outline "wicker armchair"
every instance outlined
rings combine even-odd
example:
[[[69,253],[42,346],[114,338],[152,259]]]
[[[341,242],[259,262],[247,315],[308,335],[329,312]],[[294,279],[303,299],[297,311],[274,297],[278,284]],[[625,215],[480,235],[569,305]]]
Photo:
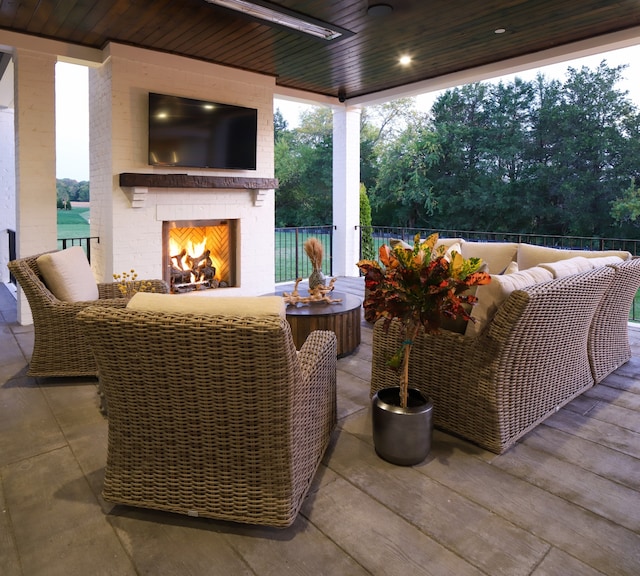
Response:
[[[447,432],[453,433],[496,453],[502,453],[518,439],[572,399],[594,384],[587,352],[587,338],[594,313],[613,278],[614,270],[605,266],[587,272],[534,285],[511,293],[486,329],[476,337],[466,337],[457,333],[442,331],[438,334],[424,334],[417,339],[411,352],[409,383],[433,400],[435,426]],[[381,388],[398,385],[398,374],[387,365],[387,361],[400,346],[401,340],[397,323],[393,322],[388,332],[384,332],[381,320],[374,326],[371,390],[372,395]]]
[[[91,304],[125,307],[127,300],[120,292],[116,283],[108,283],[98,284],[99,300],[90,302],[67,302],[60,300],[53,295],[44,283],[36,261],[40,254],[8,262],[8,267],[24,292],[32,312],[34,327],[34,347],[28,372],[30,376],[52,377],[97,375],[96,363],[88,344],[80,332],[76,319],[76,314]],[[160,280],[153,280],[151,285],[156,292],[167,292],[167,284]]]
[[[106,500],[121,504],[245,523],[285,527],[293,523],[328,444],[336,419],[336,338],[334,332],[314,331],[297,354],[287,321],[279,316],[227,316],[91,307],[77,316],[99,362],[100,380],[109,406],[108,453],[103,494]]]
[[[596,383],[600,382],[608,375],[629,360],[632,356],[629,342],[628,329],[629,313],[636,294],[640,286],[640,257],[612,265],[616,272],[609,291],[605,294],[595,313],[589,332],[588,349],[593,375]]]

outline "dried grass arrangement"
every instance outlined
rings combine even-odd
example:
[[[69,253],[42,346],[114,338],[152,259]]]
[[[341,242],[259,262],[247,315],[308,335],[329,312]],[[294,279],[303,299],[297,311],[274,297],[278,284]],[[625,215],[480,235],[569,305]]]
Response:
[[[309,278],[309,289],[312,290],[319,286],[325,286],[326,279],[322,271],[322,265],[324,250],[322,242],[313,236],[305,241],[304,245],[304,249],[312,265],[313,270]]]

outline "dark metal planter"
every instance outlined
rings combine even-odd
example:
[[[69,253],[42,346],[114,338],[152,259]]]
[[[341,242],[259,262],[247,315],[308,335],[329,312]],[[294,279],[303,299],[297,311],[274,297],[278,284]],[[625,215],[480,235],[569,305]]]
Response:
[[[385,460],[394,464],[408,466],[420,463],[428,456],[430,450],[433,425],[432,420],[433,405],[429,399],[425,399],[417,389],[409,389],[409,399],[407,408],[400,408],[399,387],[380,389],[374,396],[372,400],[373,439],[375,448],[378,455]]]

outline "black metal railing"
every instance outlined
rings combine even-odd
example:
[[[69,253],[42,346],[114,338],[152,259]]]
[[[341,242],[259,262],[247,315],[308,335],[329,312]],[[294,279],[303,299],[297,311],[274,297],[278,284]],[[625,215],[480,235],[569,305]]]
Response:
[[[95,240],[98,244],[100,241],[99,237],[78,237],[76,238],[62,238],[57,240],[58,244],[58,249],[65,249],[72,246],[81,246],[84,250],[87,256],[88,261],[91,262],[91,241]]]
[[[16,233],[14,230],[8,229],[8,239],[9,257],[9,261],[15,260],[17,256],[16,245]],[[16,280],[12,273],[10,273],[10,283],[16,285]]]
[[[324,250],[322,270],[325,275],[332,275],[333,251],[333,226],[316,226],[318,227],[275,228],[275,282],[287,282],[308,277],[312,271],[312,265],[304,250],[304,244],[308,238],[314,237],[321,241]]]

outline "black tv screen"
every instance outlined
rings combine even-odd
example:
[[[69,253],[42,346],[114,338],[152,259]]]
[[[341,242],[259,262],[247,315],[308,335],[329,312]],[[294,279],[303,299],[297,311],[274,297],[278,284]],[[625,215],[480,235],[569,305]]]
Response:
[[[169,166],[226,169],[256,169],[257,132],[257,110],[237,106],[173,96],[149,93],[149,164],[155,166]]]

